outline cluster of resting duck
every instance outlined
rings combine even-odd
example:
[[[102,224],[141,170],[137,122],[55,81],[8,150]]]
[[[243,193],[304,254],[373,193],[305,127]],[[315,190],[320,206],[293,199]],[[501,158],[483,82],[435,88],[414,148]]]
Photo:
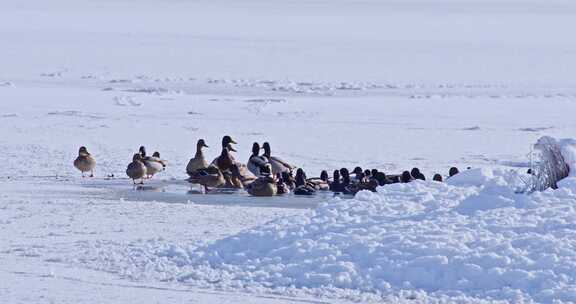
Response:
[[[326,170],[322,171],[319,177],[308,178],[303,169],[290,164],[271,154],[270,144],[266,142],[261,146],[257,143],[253,143],[251,156],[246,164],[236,161],[232,153],[236,151],[232,145],[237,143],[227,134],[222,140],[222,153],[209,164],[205,157],[202,149],[208,147],[203,139],[198,140],[195,155],[189,162],[186,168],[190,183],[202,185],[206,192],[219,188],[245,189],[252,196],[272,196],[285,194],[291,192],[297,195],[312,195],[318,191],[331,191],[344,194],[354,194],[361,190],[375,191],[378,186],[395,183],[406,183],[418,179],[425,180],[425,176],[417,168],[395,175],[388,175],[376,169],[364,170],[358,166],[351,171],[345,168],[334,171],[331,179]],[[156,152],[151,156],[147,155],[145,147],[140,147],[139,152],[133,155],[132,162],[127,165],[126,174],[135,183],[138,179],[142,185],[145,179],[150,178],[159,172],[165,170],[167,162],[160,157],[160,153]],[[86,147],[81,147],[78,156],[74,162],[74,166],[84,174],[89,171],[92,178],[96,162],[93,156],[87,151]],[[449,169],[449,177],[460,173],[455,166]],[[432,180],[442,182],[443,178],[440,174],[435,174]],[[259,153],[263,148],[264,154]]]

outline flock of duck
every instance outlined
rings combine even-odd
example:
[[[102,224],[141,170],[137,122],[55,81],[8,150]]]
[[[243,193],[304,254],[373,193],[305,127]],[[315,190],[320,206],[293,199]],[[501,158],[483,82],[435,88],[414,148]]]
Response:
[[[308,178],[303,169],[290,164],[271,154],[271,146],[267,141],[260,147],[259,143],[254,143],[252,147],[252,154],[246,164],[237,161],[231,152],[237,152],[232,145],[237,144],[229,135],[223,136],[221,154],[209,164],[202,149],[208,148],[204,139],[198,140],[196,147],[196,154],[188,163],[186,169],[190,183],[202,185],[206,192],[219,188],[245,189],[252,196],[271,196],[285,194],[291,192],[297,195],[312,195],[318,191],[329,191],[346,194],[354,194],[361,190],[375,191],[378,186],[395,183],[406,183],[417,179],[426,180],[425,176],[417,168],[395,175],[388,175],[376,169],[364,170],[358,166],[351,171],[345,168],[334,171],[331,179],[327,171],[323,170],[319,177]],[[161,158],[159,152],[154,152],[152,156],[147,155],[145,147],[142,146],[129,163],[126,170],[127,175],[135,184],[138,179],[142,185],[145,179],[151,178],[157,173],[165,170],[167,162]],[[81,147],[77,157],[74,162],[74,166],[81,171],[83,178],[88,171],[93,178],[93,171],[97,162],[85,147]],[[449,169],[449,177],[460,173],[455,166]],[[433,181],[442,182],[443,178],[440,174],[434,174]],[[261,150],[265,150],[263,154],[259,154]]]

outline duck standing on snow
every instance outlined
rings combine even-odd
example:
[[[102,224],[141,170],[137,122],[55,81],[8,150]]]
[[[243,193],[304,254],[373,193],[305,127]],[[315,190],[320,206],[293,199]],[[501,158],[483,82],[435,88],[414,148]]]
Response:
[[[256,179],[256,180],[246,187],[246,190],[250,195],[255,196],[267,197],[276,195],[278,190],[276,181],[273,177],[271,171],[273,170],[269,164],[261,169],[261,176]]]
[[[144,146],[139,147],[139,154],[141,155],[142,161],[146,167],[147,171],[146,170],[147,178],[150,178],[157,173],[163,170],[164,170],[164,165],[161,159],[153,156],[148,156],[146,155],[146,151]]]
[[[256,141],[253,145],[252,150],[252,154],[249,159],[247,165],[249,171],[256,176],[260,176],[260,170],[269,163],[269,161],[266,156],[261,156],[259,155],[260,151],[260,146]]]
[[[95,169],[96,162],[95,160],[88,151],[86,147],[83,146],[79,148],[78,156],[74,161],[73,163],[76,168],[81,171],[83,178],[85,172],[91,172],[90,177],[94,177],[93,172],[94,167]]]
[[[272,169],[272,174],[274,174],[286,172],[292,172],[296,167],[276,157],[272,156],[271,155],[271,148],[269,143],[266,141],[263,145],[264,152],[264,156],[267,158],[271,165]]]
[[[143,161],[141,154],[138,153],[133,156],[133,160],[127,167],[126,172],[127,176],[133,180],[134,184],[136,184],[135,180],[138,179],[142,179],[141,183],[139,184],[143,184],[143,180],[147,173],[147,169]]]
[[[208,147],[205,142],[204,139],[199,139],[196,146],[196,153],[194,157],[195,158],[191,158],[187,165],[186,169],[187,175],[192,176],[197,170],[207,168],[208,164],[204,156],[202,149],[204,148],[208,148]]]

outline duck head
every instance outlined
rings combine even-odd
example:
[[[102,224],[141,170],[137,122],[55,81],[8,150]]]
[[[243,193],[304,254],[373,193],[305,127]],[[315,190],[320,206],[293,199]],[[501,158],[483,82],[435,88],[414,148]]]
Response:
[[[340,181],[340,171],[338,170],[334,170],[333,175],[333,182],[335,183],[339,183]]]
[[[238,144],[229,136],[227,135],[223,137],[222,142],[222,147],[226,147],[231,144]]]
[[[144,146],[142,146],[139,148],[139,152],[142,157],[146,157],[146,151]]]
[[[376,176],[379,171],[376,169],[372,169],[371,172],[371,176],[374,177]]]
[[[375,179],[378,183],[378,185],[382,186],[386,184],[386,177],[385,173],[381,172],[377,172],[374,176]]]
[[[294,179],[290,172],[283,172],[281,173],[282,179],[286,185],[288,185],[289,188],[293,189],[295,185],[294,183]]]
[[[199,139],[197,143],[197,149],[200,149],[204,147],[207,148],[210,146],[207,146],[204,139]]]
[[[410,170],[410,175],[414,178],[418,178],[421,173],[419,169],[419,168],[414,167],[416,168],[412,168],[411,172]]]
[[[252,155],[254,156],[258,156],[260,152],[260,145],[256,142],[254,142],[252,148]]]
[[[348,169],[346,168],[341,168],[340,170],[340,174],[343,178],[348,177],[349,179],[349,174],[350,176]]]
[[[235,150],[231,144],[228,144],[226,148],[223,150],[227,150],[231,152],[237,152],[237,150]]]
[[[137,153],[133,155],[133,162],[142,161],[143,158],[141,154],[139,153]]]
[[[83,146],[79,148],[79,153],[78,151],[79,156],[86,156],[90,155],[89,152],[88,152],[86,147]]]
[[[328,174],[326,170],[323,170],[322,172],[321,170],[320,179],[327,182],[328,180]]]
[[[360,167],[355,167],[353,171],[351,172],[354,174],[358,174],[363,172],[362,168]]]
[[[306,176],[304,172],[301,168],[298,168],[296,174],[295,178],[295,182],[297,187],[300,186],[305,185],[306,181]]]
[[[268,157],[270,157],[271,153],[271,148],[269,143],[268,142],[264,142],[262,148],[264,151],[264,155]]]
[[[451,167],[449,170],[449,176],[451,177],[459,173],[459,172],[458,168],[454,167]]]
[[[154,152],[152,156],[158,158],[160,158],[160,153],[156,151],[157,152]]]
[[[363,175],[366,177],[370,177],[371,175],[371,171],[369,169],[365,169],[367,170],[364,170]]]
[[[433,176],[433,180],[438,182],[442,182],[443,180],[442,176],[440,174],[436,174]]]

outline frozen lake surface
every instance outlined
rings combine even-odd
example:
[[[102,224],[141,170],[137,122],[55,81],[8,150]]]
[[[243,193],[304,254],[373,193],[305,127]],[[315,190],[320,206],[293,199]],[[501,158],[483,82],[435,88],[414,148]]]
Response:
[[[567,0],[445,1],[441,0],[393,1],[313,0],[124,1],[57,0],[53,1],[3,1],[0,13],[0,150],[5,157],[0,178],[0,297],[7,303],[156,303],[179,302],[222,303],[332,303],[367,302],[414,303],[575,302],[575,192],[571,177],[558,190],[526,196],[516,194],[531,163],[531,146],[543,135],[572,139],[576,131],[576,79],[576,43],[567,30],[576,27],[576,3]],[[309,177],[344,167],[376,168],[392,175],[418,166],[429,180],[435,172],[446,176],[450,167],[472,168],[448,184],[421,182],[380,188],[377,193],[362,193],[353,199],[325,194],[309,197],[252,198],[243,192],[200,195],[186,183],[185,165],[194,154],[196,141],[203,137],[210,147],[205,152],[210,161],[220,153],[219,142],[226,133],[238,141],[236,159],[247,162],[252,142],[271,142],[272,153],[306,170]],[[142,187],[134,187],[123,172],[140,145],[161,152],[169,166]],[[98,160],[94,179],[83,179],[71,164],[83,144]],[[560,141],[569,163],[574,163],[572,141]]]

